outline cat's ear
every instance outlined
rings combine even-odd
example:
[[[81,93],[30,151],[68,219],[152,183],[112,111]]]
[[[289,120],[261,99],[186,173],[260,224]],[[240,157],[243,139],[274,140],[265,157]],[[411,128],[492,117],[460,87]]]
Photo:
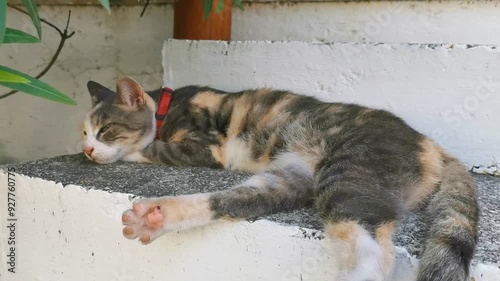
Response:
[[[116,94],[115,92],[98,83],[94,81],[90,81],[87,83],[87,87],[92,99],[92,105],[94,106],[103,101],[108,100],[112,101],[115,98]]]
[[[117,83],[117,97],[116,102],[121,104],[126,105],[132,108],[138,108],[146,104],[145,93],[141,86],[137,82],[131,78],[126,77],[118,80]]]

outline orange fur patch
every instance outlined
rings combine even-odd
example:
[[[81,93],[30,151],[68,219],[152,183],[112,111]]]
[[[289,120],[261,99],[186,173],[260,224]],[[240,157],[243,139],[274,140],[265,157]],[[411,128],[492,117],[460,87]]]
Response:
[[[280,139],[278,135],[277,134],[273,134],[270,140],[270,145],[269,143],[265,150],[262,154],[258,159],[259,162],[266,164],[266,165],[271,163],[271,153],[274,147],[279,143]]]
[[[259,121],[257,125],[260,127],[266,127],[272,124],[280,124],[285,122],[288,120],[289,114],[287,108],[297,97],[292,95],[286,95],[282,100],[278,102],[269,109]]]
[[[237,99],[234,103],[230,122],[227,134],[228,138],[238,135],[244,127],[247,122],[248,114],[250,110],[252,105],[248,95],[243,95]]]
[[[219,145],[211,145],[210,148],[213,158],[214,156],[215,161],[219,163],[224,166],[225,166],[226,162],[226,157],[224,149]]]
[[[470,233],[474,233],[475,231],[474,227],[471,224],[470,220],[463,215],[458,213],[454,213],[454,214],[444,221],[439,222],[443,227],[444,228],[440,230],[444,233],[449,233],[450,237],[456,234],[457,229],[464,229]],[[447,241],[444,242],[447,243]]]
[[[337,113],[344,112],[344,107],[340,105],[336,104],[326,104],[326,111],[329,113],[333,113],[333,114]]]
[[[332,237],[343,241],[350,241],[354,240],[362,227],[356,222],[354,221],[350,221],[348,222],[330,223],[326,225],[325,229],[328,234]]]
[[[378,227],[375,232],[375,238],[378,243],[381,247],[383,252],[383,272],[387,272],[391,269],[394,264],[395,256],[395,252],[394,247],[392,241],[392,236],[394,232],[396,226],[396,222],[387,222]]]
[[[327,130],[327,135],[333,135],[338,133],[343,130],[341,129],[343,128],[336,126],[333,127]]]
[[[405,195],[405,200],[406,204],[409,208],[413,208],[417,207],[437,189],[443,172],[443,158],[442,149],[428,139],[425,138],[420,141],[420,151],[418,154],[418,158],[420,165],[421,172],[420,173],[420,177],[416,185],[409,188]]]
[[[372,112],[376,111],[374,109],[370,109],[366,108],[368,109],[362,109],[358,115],[355,119],[355,124],[359,126],[364,125],[369,119],[372,113]]]
[[[329,237],[335,240],[339,240],[342,244],[342,258],[341,267],[345,269],[354,269],[357,265],[358,259],[356,251],[357,247],[356,243],[356,239],[363,231],[363,227],[353,220],[348,222],[329,223],[325,225],[325,230]]]
[[[191,104],[201,108],[206,108],[212,113],[218,111],[223,98],[226,95],[222,94],[217,94],[213,92],[207,91],[208,92],[203,92],[199,93],[191,100]]]
[[[188,132],[186,129],[178,129],[169,139],[169,141],[174,142],[181,142],[185,137]]]
[[[272,89],[264,88],[260,88],[262,89],[258,89],[256,93],[256,95],[262,96],[267,95],[273,92]]]

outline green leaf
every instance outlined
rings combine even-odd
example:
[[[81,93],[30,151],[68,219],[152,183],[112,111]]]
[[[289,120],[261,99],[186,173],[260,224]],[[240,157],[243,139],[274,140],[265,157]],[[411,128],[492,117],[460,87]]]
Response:
[[[0,46],[3,41],[4,35],[5,35],[6,25],[6,1],[4,0],[0,0]]]
[[[234,6],[242,10],[244,10],[244,8],[242,0],[232,0],[232,2],[233,6]]]
[[[0,83],[3,82],[23,83],[28,83],[31,81],[29,80],[12,72],[2,69],[0,69]]]
[[[42,36],[42,32],[41,25],[35,0],[22,0],[23,3],[26,8],[28,13],[31,18],[34,25],[37,31],[38,35],[38,36],[41,40]]]
[[[220,13],[223,9],[224,8],[225,0],[219,0],[219,2],[215,10],[216,13]]]
[[[203,0],[202,5],[203,3],[204,19],[205,20],[206,20],[210,14],[210,13],[212,9],[213,0]]]
[[[6,28],[5,36],[3,40],[3,43],[34,43],[41,42],[39,41],[41,40],[36,37],[22,31],[10,28]]]
[[[21,76],[29,81],[26,83],[12,82],[8,82],[0,81],[0,85],[36,96],[65,104],[72,105],[76,105],[75,101],[56,89],[49,85],[35,78],[4,66],[0,66],[0,72],[6,72],[14,75]]]
[[[100,0],[101,5],[106,9],[108,13],[111,13],[109,0]]]

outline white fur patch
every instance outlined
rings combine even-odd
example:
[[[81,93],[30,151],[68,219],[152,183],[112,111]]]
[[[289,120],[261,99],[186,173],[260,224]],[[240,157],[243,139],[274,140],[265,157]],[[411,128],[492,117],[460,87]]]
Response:
[[[297,153],[293,152],[287,152],[277,155],[275,160],[270,163],[258,162],[254,160],[251,154],[251,149],[245,141],[236,137],[228,141],[225,147],[226,158],[225,168],[228,169],[244,171],[256,173],[268,170],[280,169],[290,165],[298,166],[312,176],[314,168]]]
[[[228,169],[244,171],[251,172],[257,172],[265,170],[268,166],[268,164],[262,163],[257,162],[252,159],[251,150],[248,144],[244,141],[237,137],[235,137],[230,139],[227,143],[225,148],[226,152],[226,159],[225,168]]]
[[[183,195],[174,197],[176,201],[178,201],[179,206],[183,211],[182,221],[177,223],[171,224],[167,219],[164,229],[169,232],[172,231],[178,231],[192,228],[205,225],[211,223],[213,220],[213,213],[210,209],[209,202],[209,194],[192,194],[190,195]]]
[[[371,237],[367,231],[361,231],[355,239],[355,252],[351,254],[355,255],[356,261],[355,268],[347,269],[341,269],[340,275],[340,279],[346,281],[383,281],[387,276],[388,272],[384,272],[383,266],[383,250],[377,242]]]
[[[156,136],[156,128],[155,111],[153,111],[152,116],[151,123],[152,121],[152,126],[153,130],[144,136],[142,140],[139,143],[139,149],[141,150],[143,149],[154,141]]]
[[[294,152],[286,152],[277,156],[275,160],[271,163],[270,168],[271,169],[278,169],[283,168],[286,166],[293,165],[297,167],[311,175],[313,175],[314,167],[313,167],[298,154]]]
[[[357,247],[358,265],[352,272],[351,278],[348,280],[357,281],[363,281],[367,280],[380,281],[384,280],[384,274],[382,269],[383,253],[382,249],[374,239],[367,233],[364,233],[358,237],[356,243],[357,243]]]
[[[136,151],[125,156],[122,160],[130,162],[143,163],[151,163],[153,162],[146,158],[145,158],[140,151]]]

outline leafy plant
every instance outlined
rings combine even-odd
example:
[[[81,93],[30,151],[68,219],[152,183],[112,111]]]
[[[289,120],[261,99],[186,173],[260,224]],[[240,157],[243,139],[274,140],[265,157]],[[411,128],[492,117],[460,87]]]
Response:
[[[66,28],[63,32],[60,29],[48,22],[44,22],[56,29],[61,34],[61,41],[55,55],[49,64],[36,78],[5,66],[0,65],[0,85],[14,90],[4,95],[0,96],[0,98],[4,98],[13,94],[18,91],[65,104],[72,105],[76,105],[75,101],[58,90],[51,86],[37,79],[45,74],[55,61],[64,44],[65,40],[71,37],[75,33],[68,33],[67,28],[69,24],[69,19],[71,14],[69,14]],[[0,47],[2,44],[25,43],[37,43],[41,41],[42,35],[41,21],[35,0],[22,0],[24,7],[27,9],[24,11],[19,8],[11,6],[13,8],[29,15],[36,29],[38,37],[29,34],[17,29],[6,27],[7,5],[6,0],[0,0]],[[103,7],[109,12],[109,0],[100,0]]]
[[[204,13],[204,19],[208,18],[212,10],[214,0],[202,0],[203,9]],[[215,8],[215,13],[219,13],[224,9],[225,3],[226,0],[218,0],[217,6]],[[232,5],[242,10],[244,9],[243,3],[242,0],[231,0]]]

